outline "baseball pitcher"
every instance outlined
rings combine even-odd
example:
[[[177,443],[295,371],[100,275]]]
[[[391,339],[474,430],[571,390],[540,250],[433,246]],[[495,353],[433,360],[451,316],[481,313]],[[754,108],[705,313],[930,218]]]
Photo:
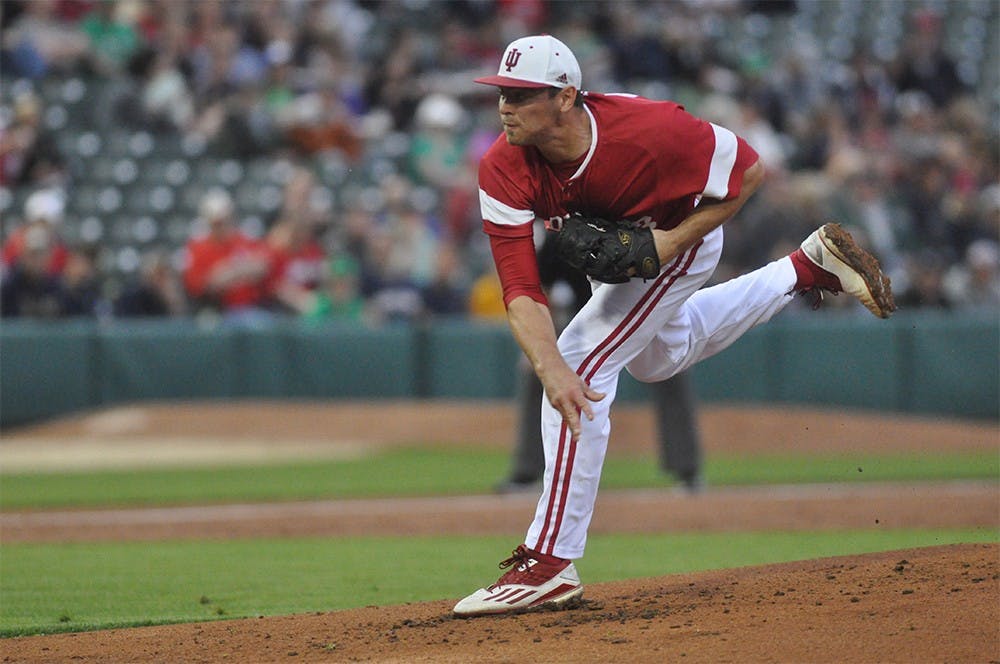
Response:
[[[584,591],[572,561],[583,556],[610,430],[609,412],[623,368],[643,382],[662,381],[725,349],[750,329],[771,319],[800,292],[846,292],[856,297],[875,315],[886,319],[895,308],[890,285],[877,263],[838,224],[828,223],[811,234],[794,253],[740,277],[703,289],[719,260],[723,245],[723,226],[762,184],[766,172],[752,146],[729,130],[693,116],[677,104],[629,95],[582,92],[580,67],[570,48],[550,35],[519,38],[505,49],[497,75],[475,80],[498,88],[502,134],[482,158],[479,171],[481,212],[503,288],[511,331],[543,384],[542,429],[546,465],[542,493],[524,541],[499,566],[507,571],[494,583],[462,599],[453,609],[460,617],[571,603]],[[532,232],[537,219],[558,236],[561,256],[591,276],[594,294],[557,338],[539,278]]]

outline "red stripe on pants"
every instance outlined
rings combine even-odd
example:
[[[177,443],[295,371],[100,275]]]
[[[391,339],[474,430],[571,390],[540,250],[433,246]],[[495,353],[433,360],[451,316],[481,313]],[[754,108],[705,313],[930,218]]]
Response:
[[[609,335],[590,353],[576,370],[588,383],[613,352],[625,342],[645,320],[676,280],[687,273],[697,254],[701,241],[688,251],[682,270],[676,271],[686,255],[679,255],[670,268],[658,277],[652,286]],[[554,555],[554,548],[564,515],[575,456],[577,441],[570,438],[568,452],[566,446],[569,429],[565,421],[561,426],[554,473],[543,527],[536,543],[532,548],[547,555]],[[558,506],[556,499],[557,488],[561,488]],[[564,452],[567,452],[565,466],[563,462]],[[595,362],[588,373],[586,367]]]

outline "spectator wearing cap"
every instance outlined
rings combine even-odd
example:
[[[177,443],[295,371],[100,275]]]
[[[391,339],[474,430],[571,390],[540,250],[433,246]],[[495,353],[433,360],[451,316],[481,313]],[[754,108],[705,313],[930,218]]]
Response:
[[[366,312],[365,301],[360,292],[360,269],[356,260],[349,256],[336,256],[326,263],[326,274],[322,283],[312,296],[310,308],[303,313],[303,319],[313,323],[325,321],[338,321],[361,322],[365,320]]]
[[[64,185],[68,176],[65,158],[57,143],[54,133],[46,127],[43,121],[43,102],[35,92],[27,90],[14,95],[10,120],[0,119],[0,185],[9,186],[44,187],[55,187]]]
[[[56,319],[64,314],[66,302],[66,293],[60,277],[49,270],[54,246],[51,230],[45,225],[32,225],[25,231],[21,250],[12,266],[5,271],[0,290],[0,317],[9,318]]]
[[[228,193],[220,189],[211,189],[202,199],[199,210],[200,216],[194,232],[186,247],[186,267],[184,271],[184,283],[189,297],[199,308],[213,310],[236,322],[251,322],[266,314],[271,302],[273,275],[273,263],[270,252],[264,243],[243,233],[235,224],[233,202]]]
[[[24,223],[13,231],[4,244],[2,250],[3,265],[9,269],[17,262],[26,249],[29,233],[36,228],[44,229],[44,237],[48,238],[49,249],[46,253],[47,259],[46,272],[53,276],[61,276],[69,257],[69,251],[59,235],[58,230],[64,216],[64,202],[61,194],[53,190],[45,189],[32,193],[25,201],[23,217]],[[35,238],[43,236],[36,233]]]
[[[424,98],[417,107],[414,130],[408,156],[409,174],[415,183],[432,187],[441,194],[442,230],[447,238],[460,244],[466,242],[471,231],[478,228],[479,219],[477,173],[478,165],[470,151],[469,116],[455,97],[440,93],[432,93]]]
[[[285,186],[284,201],[280,214],[268,233],[266,241],[272,256],[275,279],[274,294],[279,303],[293,312],[300,313],[307,311],[313,306],[314,294],[325,277],[327,253],[319,239],[321,230],[328,220],[329,206],[319,199],[316,178],[310,170],[301,167],[296,169]]]
[[[973,309],[996,312],[1000,309],[1000,249],[994,240],[980,239],[970,244],[965,253],[964,262],[955,265],[945,274],[943,286],[949,300],[955,307],[968,310]]]
[[[458,101],[449,95],[434,93],[424,98],[416,109],[416,130],[412,138],[409,156],[411,174],[417,183],[448,189],[468,166],[466,159],[465,113]]]

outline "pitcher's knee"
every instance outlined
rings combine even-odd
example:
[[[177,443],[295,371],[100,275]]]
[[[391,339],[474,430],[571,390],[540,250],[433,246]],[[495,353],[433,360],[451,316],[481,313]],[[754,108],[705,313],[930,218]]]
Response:
[[[651,383],[660,382],[669,378],[677,372],[670,367],[664,366],[660,367],[655,372],[645,367],[634,367],[630,365],[625,368],[631,376],[640,382],[647,383]]]
[[[672,347],[662,345],[658,348],[648,347],[634,359],[626,365],[626,370],[638,381],[648,383],[660,382],[678,373],[685,360],[690,345],[686,342]]]

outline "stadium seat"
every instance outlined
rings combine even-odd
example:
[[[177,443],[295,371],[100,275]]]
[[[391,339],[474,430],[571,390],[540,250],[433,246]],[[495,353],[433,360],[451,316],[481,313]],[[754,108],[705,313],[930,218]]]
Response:
[[[163,230],[163,235],[168,242],[176,247],[182,247],[190,237],[192,225],[193,217],[178,215],[174,215],[167,218]]]
[[[141,265],[141,256],[139,250],[133,246],[123,246],[117,250],[115,258],[115,266],[118,272],[124,275],[130,275],[135,273]]]
[[[77,229],[77,238],[81,241],[89,244],[98,243],[104,238],[105,232],[104,224],[98,216],[89,216],[84,218],[75,225]]]
[[[145,215],[135,219],[132,225],[132,240],[139,245],[148,245],[155,242],[159,239],[161,229],[160,224],[154,216]]]

